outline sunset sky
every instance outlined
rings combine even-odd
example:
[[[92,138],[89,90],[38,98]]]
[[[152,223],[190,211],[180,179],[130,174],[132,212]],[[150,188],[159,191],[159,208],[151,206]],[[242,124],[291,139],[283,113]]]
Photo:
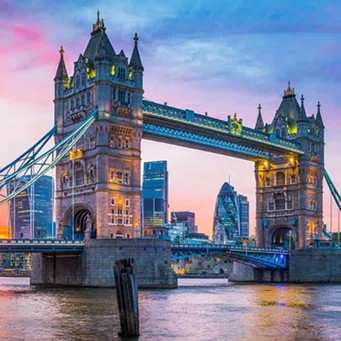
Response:
[[[185,109],[191,109],[199,113],[207,111],[209,116],[226,119],[227,115],[236,112],[246,126],[255,127],[258,103],[262,103],[264,120],[269,123],[281,101],[283,92],[289,79],[298,97],[304,94],[307,115],[316,114],[316,103],[320,100],[322,116],[326,127],[326,167],[337,188],[341,189],[340,133],[341,121],[341,1],[320,0],[280,1],[273,0],[243,1],[234,0],[210,1],[190,0],[154,1],[120,0],[30,1],[0,0],[0,151],[0,165],[5,165],[30,146],[52,127],[54,120],[53,103],[54,85],[53,81],[59,58],[59,48],[63,45],[69,75],[73,73],[73,64],[84,51],[99,9],[104,20],[108,35],[117,54],[122,48],[130,58],[133,46],[133,34],[138,32],[140,55],[145,69],[144,76],[145,97],[154,101]],[[170,187],[170,210],[187,210],[195,212],[200,231],[211,234],[215,201],[220,188],[229,178],[237,191],[248,196],[251,204],[251,233],[254,226],[255,181],[253,163],[237,159],[149,141],[143,141],[143,161],[168,160]],[[325,185],[325,222],[329,224],[329,191]],[[337,212],[334,206],[333,230],[337,229]]]

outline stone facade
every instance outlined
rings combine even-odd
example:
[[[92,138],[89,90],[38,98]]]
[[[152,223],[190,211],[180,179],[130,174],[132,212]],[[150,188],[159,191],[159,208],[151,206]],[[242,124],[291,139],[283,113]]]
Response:
[[[138,50],[138,38],[136,34],[134,48],[129,62],[123,51],[117,54],[113,48],[106,33],[106,29],[98,14],[97,22],[94,24],[90,39],[85,51],[74,64],[73,76],[68,76],[64,60],[64,49],[60,50],[60,60],[55,79],[55,121],[58,127],[55,136],[56,143],[69,134],[98,108],[98,115],[96,120],[77,143],[73,151],[56,166],[56,210],[57,234],[59,238],[67,237],[67,230],[73,238],[84,239],[85,229],[92,238],[133,238],[136,231],[140,231],[140,173],[142,122],[143,69]]]
[[[117,260],[125,258],[134,258],[137,266],[137,279],[139,288],[177,288],[177,279],[171,267],[171,257],[170,242],[162,240],[132,239],[105,239],[100,240],[90,240],[86,241],[83,253],[77,254],[54,255],[48,254],[32,254],[32,266],[31,285],[45,285],[49,284],[56,285],[99,287],[114,287],[115,283],[114,276],[114,265]]]
[[[256,239],[258,247],[270,247],[274,245],[303,249],[317,239],[322,237],[323,217],[323,182],[324,160],[324,128],[321,116],[319,102],[316,119],[314,115],[307,117],[304,106],[304,99],[302,94],[301,105],[297,103],[294,91],[289,85],[284,94],[283,100],[271,124],[264,126],[259,106],[259,113],[256,128],[270,134],[270,138],[274,141],[279,138],[289,139],[300,144],[304,155],[280,155],[272,154],[270,161],[260,161],[255,163],[256,191]],[[293,231],[291,245],[285,245],[285,237],[289,231]]]

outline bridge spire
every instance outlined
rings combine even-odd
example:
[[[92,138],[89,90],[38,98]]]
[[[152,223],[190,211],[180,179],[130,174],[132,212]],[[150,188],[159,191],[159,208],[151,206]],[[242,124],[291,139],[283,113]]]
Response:
[[[287,90],[284,90],[284,94],[283,98],[285,98],[294,97],[295,95],[294,88],[291,88],[290,81],[288,81],[288,86]]]
[[[57,80],[62,81],[64,81],[67,77],[68,79],[68,75],[64,60],[64,56],[65,50],[64,52],[63,46],[61,46],[60,51],[60,59],[59,63],[54,80],[57,81]]]
[[[297,122],[302,121],[308,120],[307,119],[307,117],[304,105],[304,97],[302,93],[301,100],[301,106],[298,116],[298,118]]]
[[[324,128],[324,124],[322,118],[320,110],[321,106],[320,102],[318,100],[317,107],[316,123],[316,124],[321,127]]]
[[[97,14],[97,19],[96,23],[93,24],[93,29],[92,34],[97,32],[98,31],[102,31],[104,30],[105,32],[104,20],[102,19],[100,19],[100,12],[98,9]]]
[[[144,70],[139,53],[138,46],[138,41],[139,39],[137,33],[135,33],[134,40],[134,47],[132,55],[130,60],[129,67],[131,67],[136,70],[143,71],[145,71]]]
[[[261,130],[262,132],[265,128],[264,122],[262,117],[261,110],[262,109],[261,104],[259,104],[258,109],[258,115],[256,124],[255,129],[257,130]]]

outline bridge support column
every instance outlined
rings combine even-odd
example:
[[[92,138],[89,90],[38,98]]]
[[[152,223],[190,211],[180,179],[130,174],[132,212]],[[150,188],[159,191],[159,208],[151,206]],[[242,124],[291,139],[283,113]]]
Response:
[[[278,283],[289,282],[288,270],[257,268],[245,264],[234,262],[233,265],[233,269],[231,274],[228,279],[231,282],[256,282],[263,283],[261,282]]]
[[[177,279],[171,267],[171,253],[170,242],[165,240],[125,239],[92,239],[86,241],[83,253],[66,254],[32,254],[32,260],[33,266],[31,280],[31,284],[36,285],[58,285],[77,286],[100,287],[115,287],[114,270],[114,265],[117,260],[128,258],[135,258],[137,269],[137,281],[140,288],[177,288]]]

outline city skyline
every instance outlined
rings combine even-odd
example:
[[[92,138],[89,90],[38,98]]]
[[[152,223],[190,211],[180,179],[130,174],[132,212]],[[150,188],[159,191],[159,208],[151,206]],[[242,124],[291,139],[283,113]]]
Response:
[[[218,3],[214,10],[199,2],[194,8],[187,2],[175,2],[165,8],[160,7],[153,13],[153,2],[147,2],[143,9],[125,4],[116,4],[114,17],[110,16],[110,6],[102,1],[79,7],[77,2],[60,7],[52,4],[49,8],[43,8],[43,1],[37,1],[33,6],[26,2],[18,9],[6,1],[0,4],[2,20],[0,28],[2,35],[1,53],[5,61],[0,68],[4,75],[9,75],[2,87],[0,125],[7,128],[1,132],[0,144],[9,146],[2,155],[1,164],[6,164],[40,138],[53,125],[53,79],[58,63],[60,45],[64,45],[66,62],[69,70],[86,43],[97,9],[101,11],[114,47],[118,51],[122,48],[130,55],[132,47],[131,39],[136,30],[140,37],[140,53],[145,69],[145,96],[157,102],[166,102],[170,105],[181,108],[187,108],[222,119],[235,112],[243,119],[246,126],[255,127],[258,103],[262,103],[264,120],[270,123],[281,101],[282,93],[290,79],[298,95],[305,94],[307,115],[316,114],[316,102],[321,100],[321,110],[326,129],[326,166],[336,186],[340,189],[337,140],[340,123],[338,115],[341,105],[339,96],[340,80],[338,61],[341,56],[338,40],[339,24],[336,13],[341,6],[333,1],[328,8],[307,2],[298,4],[289,1],[290,5],[283,8],[265,1],[258,3],[257,10],[243,6],[238,2]],[[253,163],[236,159],[143,140],[142,149],[143,162],[167,159],[171,179],[170,194],[171,212],[184,209],[195,212],[200,231],[210,234],[216,194],[230,172],[233,185],[250,199],[250,234],[254,231],[255,180]],[[329,194],[325,186],[324,220],[329,226]],[[198,24],[200,19],[212,24],[209,31]],[[294,12],[304,10],[305,14],[302,20]],[[185,15],[186,26],[181,24],[185,10],[190,9]],[[334,209],[334,232],[336,229],[336,209]],[[63,16],[55,15],[63,10]],[[191,181],[186,181],[191,173]]]

